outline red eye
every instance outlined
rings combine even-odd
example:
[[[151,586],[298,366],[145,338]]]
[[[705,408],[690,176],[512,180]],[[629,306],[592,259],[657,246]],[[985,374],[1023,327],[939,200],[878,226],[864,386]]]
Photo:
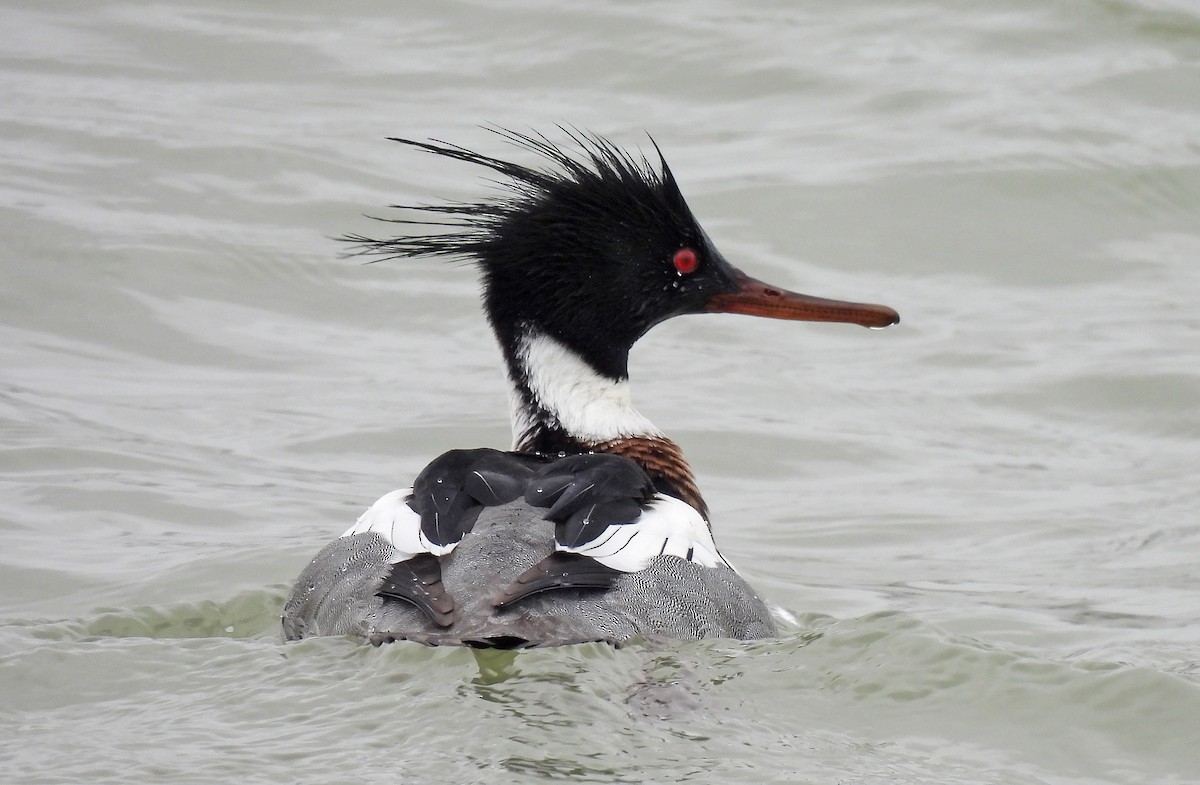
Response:
[[[679,250],[674,254],[673,263],[676,270],[681,274],[689,274],[695,271],[699,264],[699,260],[695,252],[689,248],[684,248]]]

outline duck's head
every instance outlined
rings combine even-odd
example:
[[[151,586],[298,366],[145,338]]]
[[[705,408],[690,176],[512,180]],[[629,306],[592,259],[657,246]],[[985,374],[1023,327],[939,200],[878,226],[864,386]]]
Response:
[[[795,293],[757,281],[729,264],[696,221],[661,153],[657,164],[628,155],[600,137],[568,132],[580,154],[570,154],[541,136],[498,130],[499,135],[546,158],[554,167],[539,169],[511,163],[443,142],[397,141],[443,156],[485,166],[503,175],[506,194],[489,201],[408,208],[435,216],[432,220],[387,219],[402,223],[442,226],[441,233],[377,240],[359,236],[348,237],[369,253],[389,257],[452,255],[471,259],[483,270],[486,312],[515,377],[524,343],[532,337],[547,337],[568,349],[600,376],[617,382],[628,378],[628,351],[654,325],[679,314],[736,313],[790,320],[844,322],[880,328],[899,322],[897,312],[885,306],[824,299]]]

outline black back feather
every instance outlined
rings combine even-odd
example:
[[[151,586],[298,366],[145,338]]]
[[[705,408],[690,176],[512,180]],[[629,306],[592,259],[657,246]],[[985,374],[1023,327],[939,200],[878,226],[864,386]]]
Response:
[[[451,450],[438,457],[422,470],[413,483],[412,499],[407,504],[420,515],[422,534],[432,543],[445,546],[458,542],[472,529],[484,507],[501,505],[520,497],[540,460],[536,457],[503,452],[487,448]]]

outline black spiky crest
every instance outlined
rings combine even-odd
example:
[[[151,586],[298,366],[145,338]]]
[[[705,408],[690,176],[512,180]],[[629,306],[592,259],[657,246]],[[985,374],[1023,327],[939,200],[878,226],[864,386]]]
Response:
[[[392,206],[424,214],[426,218],[381,218],[389,223],[438,227],[440,232],[376,239],[354,234],[343,238],[357,246],[357,252],[386,259],[428,256],[462,257],[476,263],[483,273],[486,312],[513,371],[513,351],[521,331],[541,331],[575,350],[599,372],[613,379],[627,378],[628,349],[652,326],[676,314],[698,312],[711,294],[729,285],[728,267],[697,224],[656,144],[658,166],[643,157],[636,159],[601,137],[575,130],[561,129],[579,152],[567,152],[542,135],[489,128],[506,141],[546,158],[552,166],[540,169],[509,162],[445,142],[392,138],[399,142],[441,156],[484,166],[502,175],[503,196],[479,202]],[[682,248],[692,248],[701,260],[700,270],[684,278],[671,266],[672,255]]]

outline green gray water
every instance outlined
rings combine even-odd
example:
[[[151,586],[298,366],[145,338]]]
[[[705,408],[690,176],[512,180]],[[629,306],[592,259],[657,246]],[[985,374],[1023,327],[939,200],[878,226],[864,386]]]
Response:
[[[1200,97],[1200,10],[1191,2],[516,3],[496,4],[105,2],[7,4],[0,12],[0,693],[0,781],[17,783],[406,782],[1196,783],[1200,781]],[[722,317],[681,318],[654,330],[633,354],[637,405],[684,447],[699,474],[723,551],[762,592],[797,618],[779,640],[589,646],[495,656],[403,645],[375,649],[337,638],[282,645],[277,624],[287,585],[316,550],[372,502],[448,447],[507,445],[506,392],[469,269],[429,262],[365,265],[340,259],[332,235],[376,229],[360,216],[388,203],[479,196],[478,172],[386,143],[385,135],[432,136],[508,154],[478,123],[545,129],[567,122],[646,150],[652,132],[717,246],[749,273],[804,292],[892,304],[905,320],[889,332]]]

